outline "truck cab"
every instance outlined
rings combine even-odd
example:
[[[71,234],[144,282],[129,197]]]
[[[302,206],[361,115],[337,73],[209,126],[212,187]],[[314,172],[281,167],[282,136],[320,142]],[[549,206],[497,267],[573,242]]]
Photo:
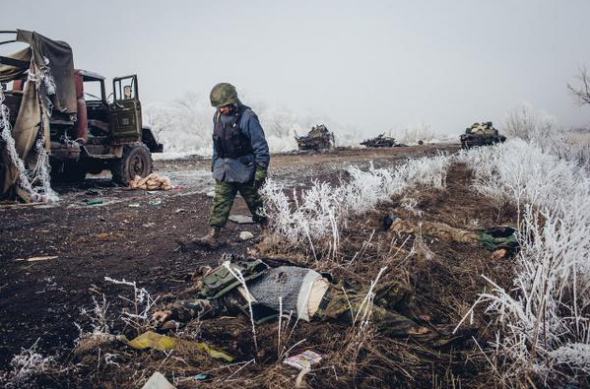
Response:
[[[97,174],[106,169],[111,170],[113,181],[126,185],[137,175],[144,177],[153,171],[151,153],[163,152],[163,145],[159,142],[149,126],[143,125],[137,74],[114,78],[112,82],[112,93],[107,95],[106,79],[102,75],[88,70],[74,69],[65,76],[70,85],[75,85],[76,106],[67,113],[55,109],[49,110],[50,158],[52,176],[57,180],[76,181],[84,178],[87,173]],[[14,71],[15,77],[7,82],[4,79],[3,87],[7,105],[11,113],[10,118],[13,126],[19,112],[30,63],[11,56],[0,56],[0,65],[6,65]],[[42,37],[46,42],[50,39]],[[10,43],[15,40],[0,43]]]

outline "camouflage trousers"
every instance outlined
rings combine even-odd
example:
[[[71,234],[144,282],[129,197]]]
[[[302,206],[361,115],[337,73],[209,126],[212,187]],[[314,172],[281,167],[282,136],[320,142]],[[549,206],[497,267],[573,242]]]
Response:
[[[447,343],[435,328],[418,323],[409,317],[397,312],[409,309],[413,304],[411,291],[398,282],[391,281],[379,284],[372,290],[375,295],[371,312],[370,321],[376,325],[379,332],[394,337],[410,337],[415,340],[433,345],[441,345]],[[325,308],[319,310],[313,319],[326,320],[331,320],[349,323],[361,321],[364,312],[363,301],[369,290],[369,285],[358,288],[347,288],[343,290],[342,285],[330,287],[330,298]]]
[[[209,319],[221,316],[230,315],[234,316],[240,313],[245,301],[236,290],[232,290],[225,295],[215,299],[199,299],[199,298],[184,300],[180,300],[168,307],[172,312],[171,319],[183,322],[188,322],[193,319]]]
[[[263,205],[262,199],[253,183],[231,183],[220,181],[216,181],[215,190],[215,194],[212,208],[209,220],[209,225],[216,227],[224,227],[227,222],[236,194],[239,192],[246,203],[252,215],[254,222],[259,223],[264,223],[267,219],[259,215]]]

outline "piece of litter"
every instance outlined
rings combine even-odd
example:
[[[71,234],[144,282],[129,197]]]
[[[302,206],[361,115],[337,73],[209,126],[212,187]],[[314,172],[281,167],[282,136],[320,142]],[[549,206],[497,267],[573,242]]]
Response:
[[[86,205],[94,205],[103,204],[104,200],[101,198],[97,198],[95,199],[87,200],[86,203]]]
[[[239,234],[239,238],[243,241],[246,241],[254,238],[254,236],[251,232],[247,231],[243,231]]]
[[[151,222],[143,224],[143,227],[147,228],[151,228],[155,226],[157,224],[153,222]]]
[[[153,206],[159,205],[163,202],[162,201],[161,199],[155,199],[157,200],[153,200],[148,203]]]
[[[171,384],[160,372],[154,372],[147,382],[144,385],[141,389],[176,389],[176,387]]]
[[[173,189],[180,190],[184,189],[184,186],[179,186],[181,185],[177,186]]]
[[[215,196],[215,192],[213,191],[209,191],[211,192],[207,192],[206,196],[212,198],[216,197]]]
[[[24,258],[19,258],[14,261],[19,261],[36,262],[41,261],[50,260],[58,258],[58,256],[39,256],[37,257],[31,257],[26,259]]]
[[[138,203],[130,203],[129,202],[128,207],[135,208],[139,208],[140,206],[140,204]]]
[[[300,354],[286,358],[283,363],[296,368],[300,370],[310,370],[311,366],[321,361],[322,357],[321,355],[314,352],[310,350],[308,350]]]
[[[173,212],[176,214],[188,212],[185,209],[181,208],[177,209]]]
[[[231,215],[229,218],[229,220],[238,224],[253,224],[254,222],[251,217],[242,215]]]
[[[196,375],[195,374],[195,379],[200,380],[205,380],[209,378],[209,375],[200,373]]]

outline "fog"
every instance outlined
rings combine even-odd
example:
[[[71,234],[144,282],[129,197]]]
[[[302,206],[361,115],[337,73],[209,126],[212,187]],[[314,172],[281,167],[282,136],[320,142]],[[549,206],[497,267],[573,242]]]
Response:
[[[526,102],[538,110],[554,116],[559,124],[565,127],[587,125],[590,109],[576,106],[565,85],[573,81],[580,65],[590,64],[588,47],[590,3],[582,0],[562,2],[545,0],[502,1],[426,1],[406,2],[384,1],[308,1],[286,2],[254,1],[117,1],[85,2],[68,0],[45,2],[26,0],[4,1],[1,6],[3,18],[2,29],[20,28],[37,31],[51,38],[67,41],[73,48],[76,67],[96,71],[108,77],[138,73],[143,106],[170,103],[191,92],[204,104],[213,85],[223,81],[235,84],[243,101],[255,107],[288,112],[304,126],[316,119],[330,121],[361,137],[426,123],[436,133],[458,133],[474,121],[488,120],[500,123],[509,107]]]

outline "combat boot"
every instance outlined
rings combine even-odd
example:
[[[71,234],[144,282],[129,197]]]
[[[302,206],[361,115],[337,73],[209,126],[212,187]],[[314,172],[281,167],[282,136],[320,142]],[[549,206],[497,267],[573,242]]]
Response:
[[[213,226],[210,230],[208,234],[202,237],[195,240],[194,243],[200,245],[204,246],[211,249],[215,249],[219,247],[219,240],[218,240],[220,233],[220,227]]]

